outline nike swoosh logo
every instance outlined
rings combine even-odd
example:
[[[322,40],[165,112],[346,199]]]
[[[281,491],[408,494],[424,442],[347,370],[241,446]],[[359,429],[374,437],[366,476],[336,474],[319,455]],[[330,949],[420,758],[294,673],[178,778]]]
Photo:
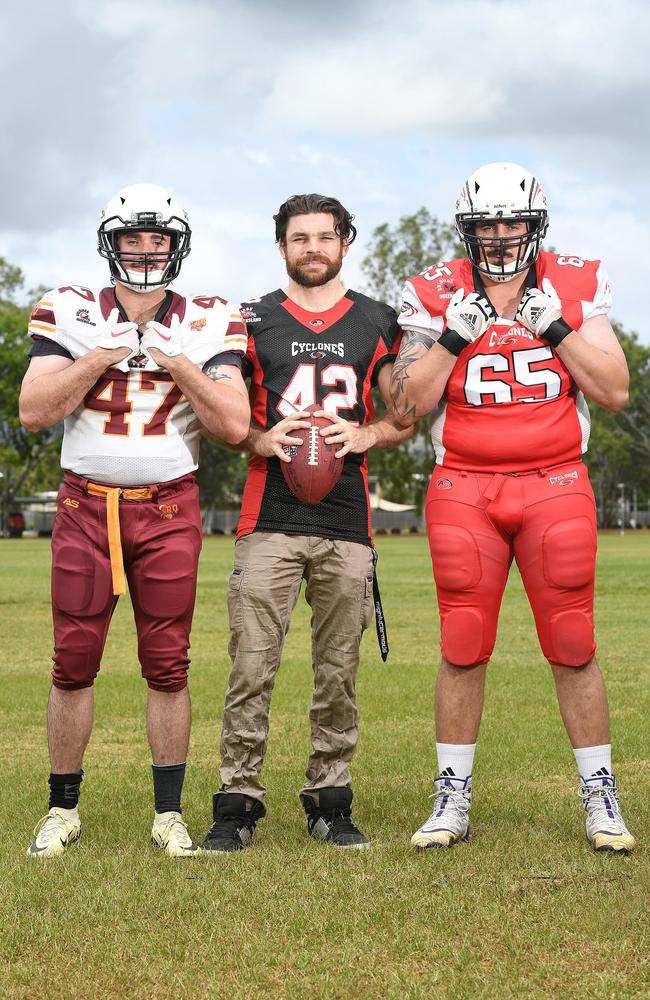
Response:
[[[167,336],[166,336],[160,331],[156,331],[156,332],[163,340],[167,341],[171,340],[171,334]]]

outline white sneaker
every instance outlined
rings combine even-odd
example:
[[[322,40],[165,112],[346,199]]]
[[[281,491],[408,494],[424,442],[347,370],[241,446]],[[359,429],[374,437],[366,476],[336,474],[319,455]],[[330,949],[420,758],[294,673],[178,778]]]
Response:
[[[599,851],[628,853],[635,847],[635,840],[626,827],[622,817],[620,806],[618,802],[616,780],[614,775],[606,777],[599,775],[593,778],[581,779],[580,793],[586,814],[586,837],[594,850]]]
[[[180,858],[196,856],[200,851],[200,847],[191,840],[187,829],[187,825],[183,820],[181,814],[175,811],[160,813],[154,813],[154,820],[151,833],[151,840],[154,845],[160,848],[169,856],[175,858]]]
[[[411,845],[418,848],[440,848],[451,847],[460,841],[467,840],[469,835],[469,825],[468,814],[471,804],[471,776],[463,780],[439,775],[435,782],[436,790],[432,797],[434,801],[434,808],[429,818],[416,832],[411,839]]]
[[[53,807],[39,822],[34,830],[35,839],[27,851],[28,857],[54,857],[62,854],[68,845],[78,840],[81,834],[81,824],[77,808],[67,809]]]

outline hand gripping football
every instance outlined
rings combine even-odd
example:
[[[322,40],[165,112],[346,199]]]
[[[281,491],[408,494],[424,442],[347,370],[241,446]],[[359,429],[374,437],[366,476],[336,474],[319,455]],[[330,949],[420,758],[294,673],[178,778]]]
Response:
[[[321,428],[331,426],[331,422],[325,417],[314,417],[313,412],[322,408],[319,404],[313,404],[303,409],[311,414],[309,427],[291,431],[291,436],[301,438],[303,442],[301,445],[283,445],[284,451],[291,457],[291,462],[281,462],[282,471],[287,484],[296,497],[304,503],[314,505],[320,502],[332,490],[339,478],[344,465],[344,457],[336,458],[335,454],[341,445],[328,445],[319,432]]]

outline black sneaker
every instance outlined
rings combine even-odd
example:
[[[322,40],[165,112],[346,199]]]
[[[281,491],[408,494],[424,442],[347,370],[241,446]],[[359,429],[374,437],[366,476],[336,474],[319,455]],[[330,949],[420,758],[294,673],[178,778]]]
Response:
[[[307,817],[309,835],[315,839],[329,843],[337,847],[363,849],[371,847],[369,841],[351,820],[352,789],[345,787],[331,787],[318,790],[319,803],[309,794],[300,795]]]
[[[253,834],[257,821],[265,814],[265,808],[263,804],[243,794],[218,792],[213,797],[213,813],[214,821],[203,842],[202,849],[206,852],[222,853],[238,851],[251,846]]]

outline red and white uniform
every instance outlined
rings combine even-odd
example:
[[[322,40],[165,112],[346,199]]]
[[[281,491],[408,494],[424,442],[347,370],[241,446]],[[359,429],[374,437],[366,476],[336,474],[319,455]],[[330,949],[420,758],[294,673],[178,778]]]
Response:
[[[449,468],[510,473],[557,465],[576,458],[587,450],[590,422],[586,403],[572,377],[550,345],[513,320],[499,317],[484,334],[462,351],[450,375],[444,394],[431,419],[431,431],[438,464]],[[542,252],[530,272],[529,282],[539,288],[544,278],[550,279],[561,301],[563,319],[576,331],[591,317],[607,314],[611,305],[611,292],[602,262]],[[434,265],[406,282],[399,324],[405,329],[424,331],[437,340],[445,328],[445,312],[450,299],[459,287],[467,293],[484,290],[475,284],[476,271],[467,258]]]
[[[198,465],[200,427],[188,402],[170,375],[142,356],[142,368],[132,359],[128,372],[113,366],[103,374],[81,404],[65,419],[61,461],[63,468],[95,481],[130,486],[167,482],[194,471]],[[76,286],[69,286],[47,292],[32,310],[28,332],[34,339],[52,342],[65,350],[60,352],[75,360],[92,350],[103,334],[105,323],[111,311],[119,306],[112,287],[94,290]],[[214,357],[225,352],[245,353],[247,341],[245,329],[237,306],[218,296],[187,298],[168,291],[161,322],[169,327],[174,314],[180,318],[183,332],[183,353],[201,368]]]

